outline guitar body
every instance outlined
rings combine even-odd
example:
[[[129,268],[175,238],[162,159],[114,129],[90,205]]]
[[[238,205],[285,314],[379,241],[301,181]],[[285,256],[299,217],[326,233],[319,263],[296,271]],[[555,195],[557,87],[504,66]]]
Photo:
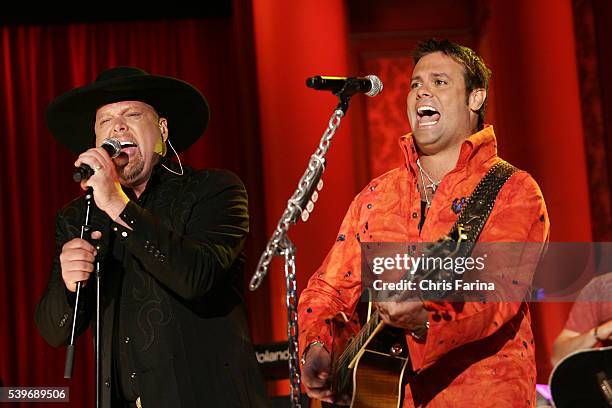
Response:
[[[336,396],[343,396],[350,404],[351,408],[400,408],[403,400],[403,376],[409,361],[407,347],[404,330],[380,324],[375,325],[375,329],[367,336],[363,336],[363,330],[354,338],[349,339],[347,348],[347,342],[339,332],[346,329],[342,321],[336,318],[333,327],[335,341],[332,350],[332,383],[331,388]],[[339,405],[316,401],[316,403],[311,403],[310,407],[346,407],[346,405]],[[352,346],[355,352],[349,352]],[[359,342],[361,334],[363,338]],[[367,322],[371,324],[377,322]]]
[[[605,348],[581,350],[567,356],[556,365],[551,374],[549,384],[553,400],[556,408],[578,408],[587,407],[591,408],[606,407],[612,407],[612,347]]]
[[[353,372],[353,385],[354,389],[350,406],[353,408],[400,408],[403,398],[403,390],[402,379],[408,360],[384,355],[366,350],[359,359]]]

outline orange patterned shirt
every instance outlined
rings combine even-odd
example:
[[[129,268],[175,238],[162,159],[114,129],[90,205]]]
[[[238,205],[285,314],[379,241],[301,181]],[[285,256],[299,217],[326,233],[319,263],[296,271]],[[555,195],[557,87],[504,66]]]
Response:
[[[405,156],[405,165],[372,180],[353,201],[342,223],[337,239],[320,268],[314,273],[298,301],[300,356],[311,341],[320,340],[331,350],[331,320],[341,312],[351,317],[361,294],[361,265],[360,242],[433,242],[448,232],[458,217],[458,205],[463,197],[467,199],[489,168],[501,160],[497,155],[495,134],[492,127],[488,126],[463,141],[456,167],[442,179],[420,232],[418,225],[420,220],[421,198],[417,188],[417,151],[411,134],[401,137],[400,145]],[[479,302],[451,303],[425,301],[430,327],[424,340],[419,341],[407,334],[411,366],[412,370],[404,375],[406,383],[403,407],[535,407],[535,383],[536,373],[533,337],[529,310],[525,302]],[[536,182],[527,172],[519,171],[512,176],[501,189],[489,218],[479,238],[479,242],[544,242],[548,240],[549,222],[543,196]]]

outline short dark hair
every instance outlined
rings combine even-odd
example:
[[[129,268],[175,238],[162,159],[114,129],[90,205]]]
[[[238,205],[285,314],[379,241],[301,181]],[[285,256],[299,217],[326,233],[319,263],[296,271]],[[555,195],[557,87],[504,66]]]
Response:
[[[468,96],[474,89],[483,88],[488,92],[489,79],[492,73],[490,69],[486,66],[482,58],[469,48],[452,42],[448,40],[439,40],[432,38],[418,43],[412,55],[415,66],[421,58],[429,54],[437,52],[441,52],[449,56],[459,63],[464,67],[464,77]],[[484,122],[486,103],[486,98],[478,112],[478,130],[482,130],[484,126]]]

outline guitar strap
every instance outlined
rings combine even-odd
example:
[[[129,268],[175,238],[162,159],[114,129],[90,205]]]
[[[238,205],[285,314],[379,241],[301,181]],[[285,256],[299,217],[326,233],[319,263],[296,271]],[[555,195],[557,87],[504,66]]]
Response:
[[[426,256],[436,258],[449,258],[469,257],[484,226],[494,206],[498,194],[505,183],[518,169],[503,160],[490,168],[480,181],[468,199],[457,220],[447,235],[443,236],[433,243],[428,245],[424,252]],[[415,273],[421,279],[447,280],[451,281],[455,279],[455,274],[451,271],[442,267],[429,269],[422,268]],[[441,299],[453,291],[445,289],[436,291],[428,291],[427,297],[431,299]],[[423,292],[419,295],[423,298]]]
[[[457,220],[451,229],[448,235],[453,241],[461,241],[467,248],[469,253],[476,242],[494,206],[498,194],[505,183],[518,169],[507,162],[503,160],[491,167],[476,187],[468,199]]]

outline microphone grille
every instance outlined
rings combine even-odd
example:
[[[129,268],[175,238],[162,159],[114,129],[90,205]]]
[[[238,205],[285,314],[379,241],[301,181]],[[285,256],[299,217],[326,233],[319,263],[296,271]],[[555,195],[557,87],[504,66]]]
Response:
[[[365,94],[368,96],[372,97],[377,95],[381,92],[383,88],[383,84],[381,80],[375,75],[367,75],[366,78],[370,79],[371,85],[371,89]]]
[[[106,138],[102,143],[102,145],[109,154],[110,157],[113,158],[117,157],[120,153],[122,148],[121,143],[118,139],[114,138]]]

